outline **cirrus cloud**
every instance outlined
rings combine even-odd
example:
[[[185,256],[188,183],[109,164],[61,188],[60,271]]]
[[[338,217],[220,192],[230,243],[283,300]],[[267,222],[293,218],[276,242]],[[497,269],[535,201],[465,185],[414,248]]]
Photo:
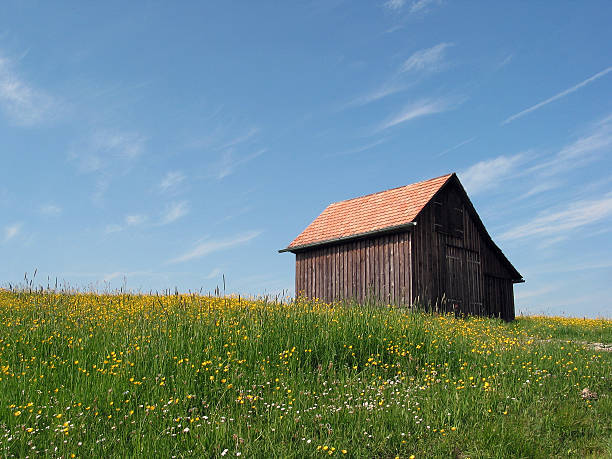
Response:
[[[232,237],[213,240],[204,240],[200,242],[191,250],[173,259],[169,260],[169,263],[179,263],[202,257],[214,252],[230,249],[243,244],[247,243],[261,234],[261,231],[249,231]]]

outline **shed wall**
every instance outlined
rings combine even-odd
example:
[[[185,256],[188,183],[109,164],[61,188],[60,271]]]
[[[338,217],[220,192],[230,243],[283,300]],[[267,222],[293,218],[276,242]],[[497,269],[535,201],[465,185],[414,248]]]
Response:
[[[317,247],[296,254],[296,265],[295,288],[297,295],[309,298],[317,298],[325,302],[330,302],[343,299],[351,299],[361,302],[372,300],[393,304],[410,304],[412,296],[411,285],[411,231],[384,235],[373,238],[357,240],[340,244]]]
[[[510,272],[496,252],[491,248],[490,244],[477,223],[468,204],[464,201],[459,190],[452,185],[442,190],[421,212],[416,220],[417,224],[413,233],[413,291],[415,301],[443,312],[457,311],[470,314],[495,316],[510,320],[514,319],[513,285]],[[461,219],[461,223],[452,228],[440,223],[436,205],[456,211]]]
[[[348,299],[364,302],[370,300],[396,305],[419,303],[442,312],[452,312],[500,317],[506,320],[514,319],[513,273],[506,260],[494,246],[458,181],[442,188],[422,210],[415,220],[416,226],[407,231],[329,245],[316,246],[296,252],[296,270],[295,285],[296,295],[327,302]]]

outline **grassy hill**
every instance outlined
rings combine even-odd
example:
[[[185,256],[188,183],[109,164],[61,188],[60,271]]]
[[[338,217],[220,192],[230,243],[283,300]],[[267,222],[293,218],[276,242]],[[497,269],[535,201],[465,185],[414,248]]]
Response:
[[[300,300],[291,304],[189,295],[120,295],[0,292],[0,453],[4,457],[23,457],[43,454],[52,457],[173,457],[398,457],[612,457],[612,354],[604,345],[612,343],[612,321],[538,317],[520,318],[511,324],[492,319],[436,316],[394,308],[322,304]]]

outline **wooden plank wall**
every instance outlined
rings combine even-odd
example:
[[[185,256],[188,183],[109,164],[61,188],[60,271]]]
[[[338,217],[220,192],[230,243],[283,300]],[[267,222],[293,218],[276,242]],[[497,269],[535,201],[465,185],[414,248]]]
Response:
[[[442,302],[447,286],[447,272],[446,247],[450,246],[464,248],[464,239],[452,235],[439,232],[434,230],[434,206],[428,205],[422,211],[416,220],[417,224],[413,232],[413,246],[412,261],[414,268],[412,273],[413,283],[414,300],[422,306],[439,311],[451,311],[453,306]]]
[[[410,304],[412,299],[410,266],[411,260],[411,231],[384,235],[374,238],[358,240],[341,244],[323,246],[296,253],[296,272],[295,281],[296,295],[318,299],[325,302],[330,302],[346,299],[364,302],[369,300],[391,304]]]
[[[481,243],[481,250],[482,269],[484,278],[483,282],[484,286],[483,301],[486,312],[486,314],[495,317],[500,317],[506,321],[514,320],[515,316],[514,296],[513,291],[512,275],[497,253],[486,243]]]
[[[507,321],[514,320],[515,316],[513,285],[511,279],[505,279],[489,275],[484,275],[484,301],[487,314],[494,317],[499,317]]]
[[[497,277],[511,279],[512,275],[505,265],[497,255],[494,251],[485,244],[484,243],[481,251],[483,263],[483,269],[484,273],[493,275]]]
[[[498,255],[490,246],[488,241],[476,224],[467,205],[463,202],[463,233],[459,232],[450,233],[437,231],[435,225],[435,206],[431,203],[425,207],[416,220],[417,225],[413,231],[412,270],[414,299],[427,308],[443,312],[453,311],[452,305],[442,300],[447,297],[448,279],[448,267],[447,254],[448,250],[464,249],[464,283],[462,303],[462,312],[473,314],[485,314],[512,320],[514,316],[513,286],[510,273]],[[442,194],[434,198],[435,201],[446,203],[448,199]],[[496,277],[496,281],[485,282],[485,275]],[[449,186],[445,193],[455,193],[458,191]],[[468,259],[471,264],[468,270]]]

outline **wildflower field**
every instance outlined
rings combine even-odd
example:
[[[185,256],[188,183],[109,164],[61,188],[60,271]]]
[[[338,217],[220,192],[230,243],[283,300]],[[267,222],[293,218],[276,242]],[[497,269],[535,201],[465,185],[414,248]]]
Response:
[[[529,317],[506,323],[492,319],[439,316],[383,306],[328,305],[300,300],[288,303],[193,295],[154,295],[32,292],[0,290],[0,454],[4,457],[237,457],[455,457],[612,457],[612,354],[604,345],[612,343],[612,320]]]

